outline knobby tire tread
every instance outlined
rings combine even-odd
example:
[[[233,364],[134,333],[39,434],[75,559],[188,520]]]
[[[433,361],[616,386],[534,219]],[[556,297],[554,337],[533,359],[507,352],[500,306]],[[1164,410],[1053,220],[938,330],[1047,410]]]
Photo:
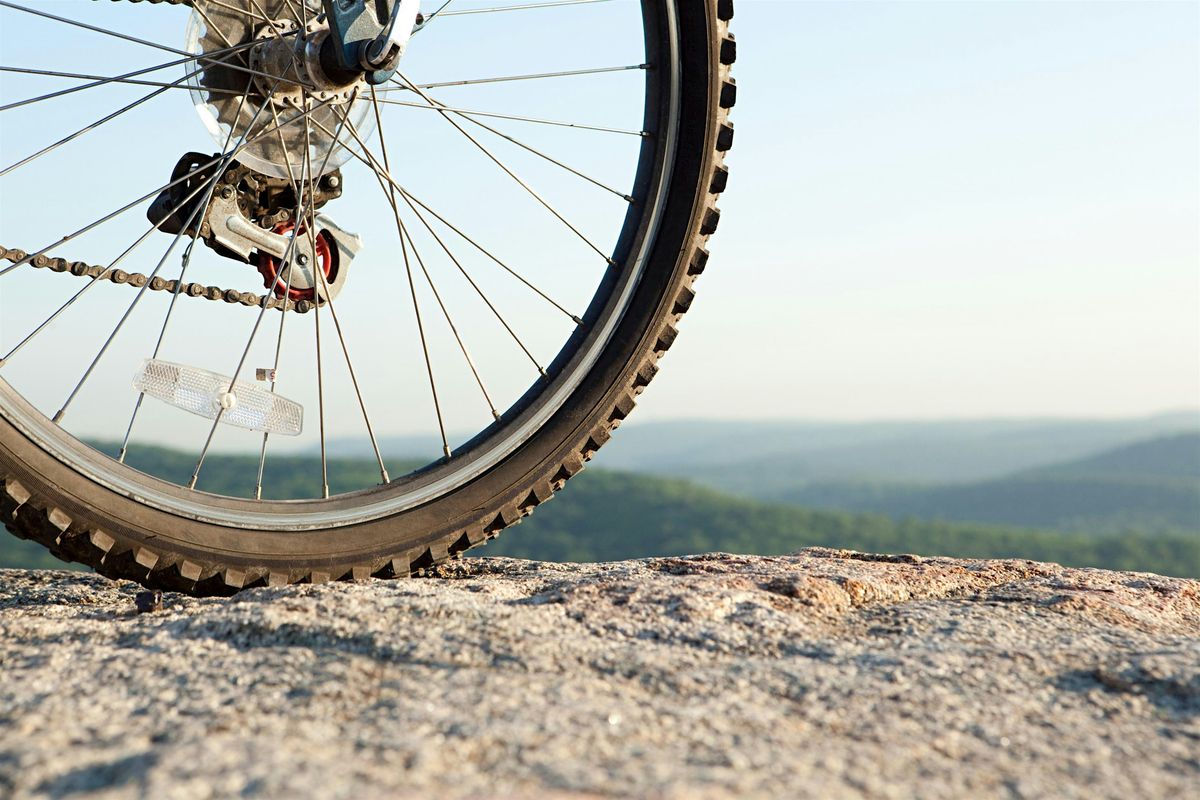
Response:
[[[54,484],[39,490],[45,479],[0,449],[0,519],[13,535],[38,542],[60,559],[87,564],[106,577],[132,580],[149,587],[201,595],[229,594],[254,586],[429,575],[467,550],[486,544],[554,496],[612,436],[658,371],[658,363],[676,340],[679,322],[696,296],[693,287],[708,262],[707,240],[716,232],[721,215],[715,201],[726,189],[729,173],[724,161],[733,141],[733,126],[728,116],[736,101],[737,87],[729,72],[736,58],[736,40],[727,27],[733,16],[733,0],[702,0],[715,28],[715,41],[710,43],[716,72],[709,77],[710,109],[705,137],[709,153],[707,178],[702,175],[689,226],[691,234],[680,255],[671,287],[663,294],[659,312],[609,396],[608,408],[544,469],[513,484],[513,495],[496,501],[472,524],[460,527],[423,546],[362,560],[321,564],[286,569],[179,552],[157,544],[153,535],[126,535],[119,524],[100,524],[54,499],[61,494]]]

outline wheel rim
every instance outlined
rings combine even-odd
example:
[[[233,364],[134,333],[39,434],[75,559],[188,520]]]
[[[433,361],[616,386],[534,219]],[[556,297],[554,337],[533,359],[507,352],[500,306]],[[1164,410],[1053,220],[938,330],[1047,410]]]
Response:
[[[21,431],[59,459],[100,484],[171,513],[224,526],[270,530],[312,530],[350,525],[391,515],[435,499],[481,475],[519,448],[565,403],[604,350],[640,278],[655,238],[673,162],[679,111],[678,33],[673,3],[646,2],[641,12],[648,30],[661,25],[664,36],[646,35],[647,42],[662,42],[668,52],[653,52],[657,44],[649,46],[643,63],[658,67],[647,71],[644,131],[654,131],[653,146],[642,145],[636,183],[630,194],[638,200],[626,214],[623,229],[610,256],[621,266],[607,272],[581,317],[587,324],[576,329],[554,358],[543,367],[551,377],[536,383],[510,403],[500,418],[454,449],[451,457],[404,475],[384,486],[323,498],[294,501],[258,501],[214,495],[161,481],[98,454],[61,427],[48,423],[46,411],[29,402],[0,374],[0,412]],[[372,112],[378,112],[380,104],[372,103]],[[315,164],[308,171],[320,175]],[[6,268],[0,265],[0,282]]]

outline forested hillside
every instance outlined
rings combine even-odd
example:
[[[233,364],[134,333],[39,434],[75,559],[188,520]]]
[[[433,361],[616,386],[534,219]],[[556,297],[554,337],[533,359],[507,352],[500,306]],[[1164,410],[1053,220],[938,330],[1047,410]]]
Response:
[[[986,480],[1065,461],[1083,458],[1116,447],[1183,432],[1200,433],[1200,413],[1189,411],[1126,419],[995,419],[862,422],[690,420],[626,423],[596,457],[597,467],[691,479],[738,494],[767,493],[796,486],[796,481],[863,480],[930,484]],[[400,436],[380,439],[382,451],[399,457],[436,456],[441,445],[435,436]],[[370,458],[373,453],[368,439],[331,440],[328,453],[339,457]]]
[[[1017,557],[1076,565],[1152,571],[1200,578],[1200,537],[1193,535],[1146,535],[1138,533],[1104,536],[913,519],[895,520],[885,515],[811,510],[738,498],[680,480],[590,469],[571,481],[562,493],[527,520],[478,553],[552,560],[593,561],[717,551],[779,555],[807,546],[820,545],[870,551],[970,557]],[[306,457],[269,459],[266,484],[272,497],[301,497],[320,492],[320,459]],[[205,463],[205,489],[246,495],[253,491],[258,457],[214,455]],[[193,465],[192,457],[157,448],[131,450],[131,462],[146,470],[185,482]],[[379,479],[376,465],[371,461],[344,459],[329,463],[332,491],[358,487]],[[0,566],[50,566],[58,563],[36,546],[4,536],[0,541]],[[395,475],[404,465],[394,464]]]
[[[885,515],[804,509],[737,498],[681,481],[594,470],[573,479],[561,496],[480,552],[520,557],[578,561],[605,560],[714,551],[781,555],[812,544],[876,552],[971,557],[1018,557],[1074,565],[1150,571],[1200,578],[1200,536],[1127,534],[1102,536],[915,519],[895,520]]]
[[[915,517],[1049,528],[1094,535],[1127,533],[1178,533],[1200,537],[1200,434],[1184,434],[1142,442],[1097,454],[1091,457],[1026,471],[1008,477],[965,484],[915,485],[860,481],[802,482],[791,489],[766,495],[762,498],[804,506],[884,513],[896,517]]]
[[[1032,475],[1045,474],[1099,477],[1097,476],[1136,478],[1154,477],[1184,479],[1200,479],[1200,433],[1186,433],[1172,436],[1160,437],[1101,452],[1090,457],[1028,471]]]

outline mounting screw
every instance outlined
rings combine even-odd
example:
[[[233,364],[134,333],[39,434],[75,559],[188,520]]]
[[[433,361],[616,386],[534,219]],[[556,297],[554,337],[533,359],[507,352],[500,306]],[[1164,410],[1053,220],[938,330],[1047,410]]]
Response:
[[[303,266],[308,264],[309,259],[307,255],[302,253],[297,256],[297,263]]]
[[[234,188],[230,186],[227,186],[222,189],[222,197],[225,199],[231,199],[234,195]]]
[[[326,185],[331,189],[337,189],[340,185],[341,181],[339,176],[335,175],[331,175],[326,178]]]

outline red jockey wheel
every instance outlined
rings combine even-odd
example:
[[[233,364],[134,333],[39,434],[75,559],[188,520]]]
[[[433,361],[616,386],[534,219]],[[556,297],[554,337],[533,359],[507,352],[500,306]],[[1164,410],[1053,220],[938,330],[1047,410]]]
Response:
[[[268,289],[272,289],[277,297],[283,297],[285,293],[293,301],[305,300],[314,301],[316,297],[316,285],[320,280],[315,273],[297,265],[289,286],[288,277],[279,259],[260,250],[257,254],[257,268],[264,280],[264,286]],[[336,251],[327,232],[321,230],[315,238],[315,250],[327,285],[331,285],[336,279],[338,265]],[[291,221],[280,223],[273,228],[274,234],[289,235],[294,227]],[[306,229],[302,227],[299,232],[300,236],[307,236]]]

